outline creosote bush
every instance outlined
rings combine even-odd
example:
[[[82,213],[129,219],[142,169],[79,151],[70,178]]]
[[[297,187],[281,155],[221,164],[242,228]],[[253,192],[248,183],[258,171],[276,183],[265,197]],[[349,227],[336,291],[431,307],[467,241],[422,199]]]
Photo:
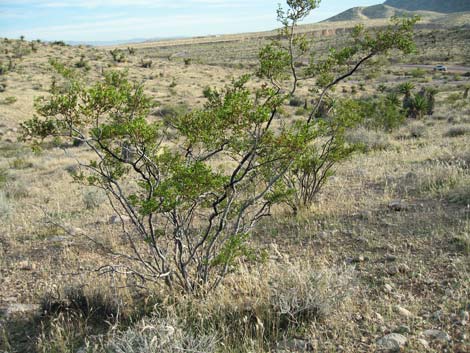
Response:
[[[343,140],[346,130],[357,123],[359,114],[351,109],[348,101],[334,103],[329,95],[332,88],[354,74],[368,60],[394,49],[408,53],[413,50],[413,27],[417,18],[396,19],[385,29],[370,31],[358,25],[351,34],[351,44],[342,49],[330,51],[326,56],[312,57],[306,36],[296,33],[297,25],[318,6],[319,0],[287,0],[288,9],[278,8],[278,18],[282,25],[278,38],[261,50],[259,67],[256,73],[265,83],[250,89],[251,74],[234,80],[222,90],[210,89],[205,92],[207,100],[203,108],[176,116],[165,124],[147,119],[154,102],[145,94],[142,85],[130,82],[124,72],[105,72],[102,79],[90,85],[73,70],[55,62],[54,67],[68,82],[62,91],[53,91],[51,96],[38,99],[35,117],[23,124],[24,138],[39,142],[43,139],[57,137],[83,141],[84,147],[95,154],[93,160],[80,162],[80,168],[74,175],[75,181],[105,190],[113,210],[121,217],[125,216],[130,222],[122,222],[122,231],[130,250],[123,253],[108,249],[115,263],[109,263],[108,270],[135,276],[137,280],[164,283],[172,290],[201,295],[216,289],[227,275],[235,272],[240,258],[257,259],[260,252],[250,248],[248,240],[252,230],[259,220],[269,216],[273,205],[283,202],[293,205],[294,210],[309,205],[332,171],[332,167],[350,154],[350,146]],[[292,119],[284,114],[282,109],[295,94],[300,81],[309,87],[314,102],[303,119]],[[122,51],[115,50],[110,53],[116,62],[125,59]],[[309,65],[296,65],[307,58]]]

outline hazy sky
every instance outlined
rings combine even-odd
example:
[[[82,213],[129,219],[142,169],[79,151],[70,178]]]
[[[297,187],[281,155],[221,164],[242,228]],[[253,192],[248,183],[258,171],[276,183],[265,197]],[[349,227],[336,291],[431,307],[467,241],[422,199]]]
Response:
[[[142,38],[193,36],[267,30],[277,27],[275,11],[278,3],[284,4],[285,0],[0,0],[0,37],[18,38],[22,34],[28,39],[80,41],[103,41]],[[383,2],[383,0],[323,0],[319,9],[315,10],[307,22],[315,22],[325,19],[353,6],[366,6]]]

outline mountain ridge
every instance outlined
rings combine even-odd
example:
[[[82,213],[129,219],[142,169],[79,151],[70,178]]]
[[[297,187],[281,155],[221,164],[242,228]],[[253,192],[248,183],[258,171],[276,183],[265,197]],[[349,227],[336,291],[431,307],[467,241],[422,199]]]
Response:
[[[418,11],[420,10],[437,12],[444,13],[450,13],[470,11],[470,1],[466,0],[402,0],[388,0],[383,4],[385,5],[393,7],[400,9],[411,11]]]
[[[466,0],[450,0],[446,1],[424,0],[387,0],[385,3],[366,7],[354,7],[343,12],[328,19],[322,22],[355,21],[361,20],[384,19],[389,18],[393,16],[397,16],[401,17],[406,16],[418,15],[423,18],[427,18],[431,20],[441,19],[447,15],[453,15],[470,11],[470,1]]]

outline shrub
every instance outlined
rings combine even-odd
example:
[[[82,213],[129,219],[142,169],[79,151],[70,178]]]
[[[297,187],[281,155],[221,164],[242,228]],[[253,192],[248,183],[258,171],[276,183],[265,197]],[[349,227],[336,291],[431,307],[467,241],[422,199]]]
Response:
[[[351,131],[347,132],[345,137],[346,141],[355,146],[361,150],[365,152],[386,150],[390,148],[391,144],[388,135],[381,132],[373,131],[367,129],[362,127]]]
[[[0,190],[0,219],[4,220],[8,218],[10,216],[11,210],[11,206],[10,201],[6,195],[4,191]]]
[[[470,133],[470,127],[463,125],[461,126],[455,126],[450,128],[445,134],[446,137],[458,137],[463,136]]]
[[[110,53],[114,62],[119,63],[125,62],[126,58],[124,52],[118,49],[114,49],[110,51]]]
[[[305,100],[299,97],[295,96],[292,96],[289,101],[289,105],[293,107],[300,107],[304,105],[305,101]]]
[[[75,67],[78,68],[83,68],[88,71],[90,68],[89,64],[87,63],[85,59],[85,55],[81,55],[80,59],[79,61],[75,63]]]
[[[409,126],[410,136],[413,138],[421,138],[425,136],[426,136],[426,125],[421,122],[417,122],[413,123]]]
[[[50,45],[55,46],[67,46],[67,44],[63,41],[54,41],[50,43],[52,44]]]
[[[293,53],[307,55],[310,51],[306,42],[295,30],[299,21],[305,18],[318,4],[314,1],[288,1],[290,8],[285,12],[279,9],[278,14],[284,27],[280,32],[291,36],[289,49],[273,42],[261,50],[258,75],[270,84],[249,89],[250,75],[244,75],[219,91],[213,89],[203,108],[177,117],[172,122],[174,135],[163,128],[161,123],[146,120],[153,105],[151,98],[145,95],[142,85],[131,83],[123,72],[106,72],[103,79],[91,85],[63,65],[54,65],[68,82],[65,93],[56,92],[37,101],[37,116],[22,124],[25,138],[42,139],[55,136],[82,139],[89,151],[93,151],[96,159],[84,164],[74,177],[77,182],[104,189],[111,198],[114,211],[130,219],[121,225],[128,244],[128,253],[122,255],[120,270],[143,281],[164,282],[170,289],[202,295],[217,288],[226,276],[235,271],[240,258],[256,259],[258,254],[248,242],[252,229],[260,219],[268,216],[273,205],[283,202],[293,193],[285,181],[290,172],[307,177],[313,176],[312,171],[296,167],[315,163],[324,149],[336,151],[332,146],[340,146],[326,165],[334,165],[342,155],[342,134],[351,119],[357,116],[338,106],[331,117],[319,120],[315,117],[328,92],[339,83],[356,72],[362,64],[376,55],[394,48],[408,53],[413,49],[412,29],[416,19],[395,20],[394,24],[373,35],[360,26],[353,31],[351,48],[329,52],[328,57],[318,62],[312,61],[303,73],[295,71]],[[300,79],[314,78],[319,92],[316,102],[305,119],[287,119],[279,125],[273,123],[287,100],[294,96]],[[123,148],[133,151],[129,158],[122,157]],[[214,161],[231,161],[219,169]],[[299,184],[294,180],[292,185],[295,190]]]
[[[218,340],[215,334],[210,335],[193,332],[175,319],[166,319],[154,317],[153,318],[145,319],[133,327],[112,337],[106,345],[106,352],[113,353],[169,353],[192,352],[218,352],[217,347]]]
[[[147,60],[142,59],[141,62],[141,67],[146,68],[151,68],[153,64],[153,61],[149,59]]]
[[[83,191],[82,196],[84,204],[86,209],[89,210],[97,208],[101,205],[107,200],[106,196],[101,189],[87,189]]]
[[[10,97],[6,97],[2,102],[2,104],[9,105],[14,104],[17,100],[17,98],[13,96],[8,96]]]
[[[426,75],[426,71],[423,69],[418,68],[410,71],[410,75],[414,78],[422,78]]]

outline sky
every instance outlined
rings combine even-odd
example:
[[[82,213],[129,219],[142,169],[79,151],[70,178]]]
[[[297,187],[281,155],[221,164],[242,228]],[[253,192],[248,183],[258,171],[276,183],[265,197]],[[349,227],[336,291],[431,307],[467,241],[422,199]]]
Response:
[[[120,40],[182,37],[270,30],[278,27],[276,20],[276,10],[279,3],[284,4],[286,0],[0,0],[0,37],[19,38],[22,34],[27,39],[78,41],[109,41]],[[383,0],[323,0],[319,8],[315,10],[305,22],[310,23],[320,21],[355,6],[367,6],[383,2]]]

